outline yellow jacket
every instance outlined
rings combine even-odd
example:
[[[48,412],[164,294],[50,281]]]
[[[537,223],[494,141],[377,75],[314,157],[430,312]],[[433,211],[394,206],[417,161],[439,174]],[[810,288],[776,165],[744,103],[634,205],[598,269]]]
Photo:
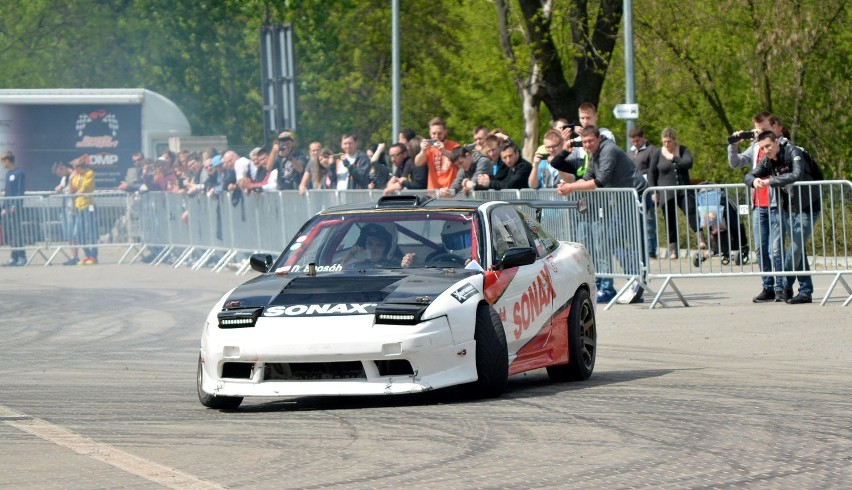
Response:
[[[88,194],[94,192],[95,188],[95,172],[89,168],[83,174],[75,173],[71,179],[71,191],[74,193],[83,193]],[[82,211],[93,204],[93,198],[89,195],[80,195],[75,198],[75,207],[78,211]]]

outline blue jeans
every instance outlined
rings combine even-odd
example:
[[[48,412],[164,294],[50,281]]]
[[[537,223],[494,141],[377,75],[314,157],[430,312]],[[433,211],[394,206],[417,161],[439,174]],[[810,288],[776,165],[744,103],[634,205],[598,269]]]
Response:
[[[596,273],[607,271],[612,271],[612,259],[609,255],[606,225],[598,220],[588,222],[579,222],[577,228],[577,241],[585,244],[592,256],[595,265]],[[595,282],[598,292],[603,292],[610,295],[615,295],[614,281],[612,278],[600,277],[596,275]]]
[[[624,248],[623,244],[619,243],[615,227],[617,223],[622,223],[617,212],[610,211],[605,219],[599,219],[593,216],[590,221],[578,222],[576,234],[578,242],[584,243],[592,255],[597,273],[608,273],[612,274],[616,272],[616,263],[620,264],[625,273],[633,275],[641,274],[640,269],[632,270],[637,262],[632,254],[637,254],[635,250],[631,251]],[[610,277],[600,277],[596,275],[595,283],[598,291],[608,295],[614,296],[617,292],[614,286],[614,279]],[[645,260],[641,256],[638,261]]]
[[[820,211],[793,213],[782,211],[781,218],[781,233],[789,232],[790,247],[786,251],[783,264],[786,271],[810,271],[807,253],[807,242],[812,233],[814,223],[819,217]],[[809,296],[813,294],[813,283],[810,274],[784,277],[784,289],[791,290],[796,279],[799,279],[799,292]]]
[[[74,224],[72,230],[72,240],[83,246],[84,253],[86,257],[97,258],[98,252],[97,246],[98,234],[94,208],[90,207],[83,210],[77,210],[74,216]]]
[[[765,272],[782,271],[781,255],[782,245],[781,226],[777,207],[754,207],[753,212],[753,232],[760,270]],[[762,276],[763,289],[779,292],[784,289],[783,276]]]

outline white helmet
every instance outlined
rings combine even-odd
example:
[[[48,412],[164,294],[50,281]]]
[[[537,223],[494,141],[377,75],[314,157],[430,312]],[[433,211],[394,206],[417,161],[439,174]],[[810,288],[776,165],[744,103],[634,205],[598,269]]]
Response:
[[[467,221],[446,221],[442,227],[441,234],[442,242],[446,248],[462,255],[469,255],[472,244],[472,234],[471,223]]]

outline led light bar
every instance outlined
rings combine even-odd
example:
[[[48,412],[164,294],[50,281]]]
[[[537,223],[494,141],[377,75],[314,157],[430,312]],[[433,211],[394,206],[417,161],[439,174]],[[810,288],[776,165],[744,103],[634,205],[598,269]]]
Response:
[[[249,328],[254,326],[263,308],[243,308],[239,309],[222,311],[217,314],[218,322],[218,327],[222,329],[241,328]]]
[[[381,305],[376,307],[375,314],[375,324],[414,325],[420,323],[422,314],[427,307],[421,304],[415,305],[396,304],[392,305]]]

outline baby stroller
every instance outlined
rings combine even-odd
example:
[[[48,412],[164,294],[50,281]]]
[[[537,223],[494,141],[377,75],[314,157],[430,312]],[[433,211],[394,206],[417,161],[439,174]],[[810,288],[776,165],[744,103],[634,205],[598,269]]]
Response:
[[[729,200],[726,192],[722,189],[703,189],[698,192],[696,201],[699,215],[701,232],[709,237],[709,249],[703,253],[697,252],[693,258],[693,265],[699,267],[701,263],[714,255],[720,256],[722,265],[728,265],[733,259],[734,265],[748,264],[749,256],[749,251],[747,235],[743,224],[739,219],[738,211],[736,205]]]

